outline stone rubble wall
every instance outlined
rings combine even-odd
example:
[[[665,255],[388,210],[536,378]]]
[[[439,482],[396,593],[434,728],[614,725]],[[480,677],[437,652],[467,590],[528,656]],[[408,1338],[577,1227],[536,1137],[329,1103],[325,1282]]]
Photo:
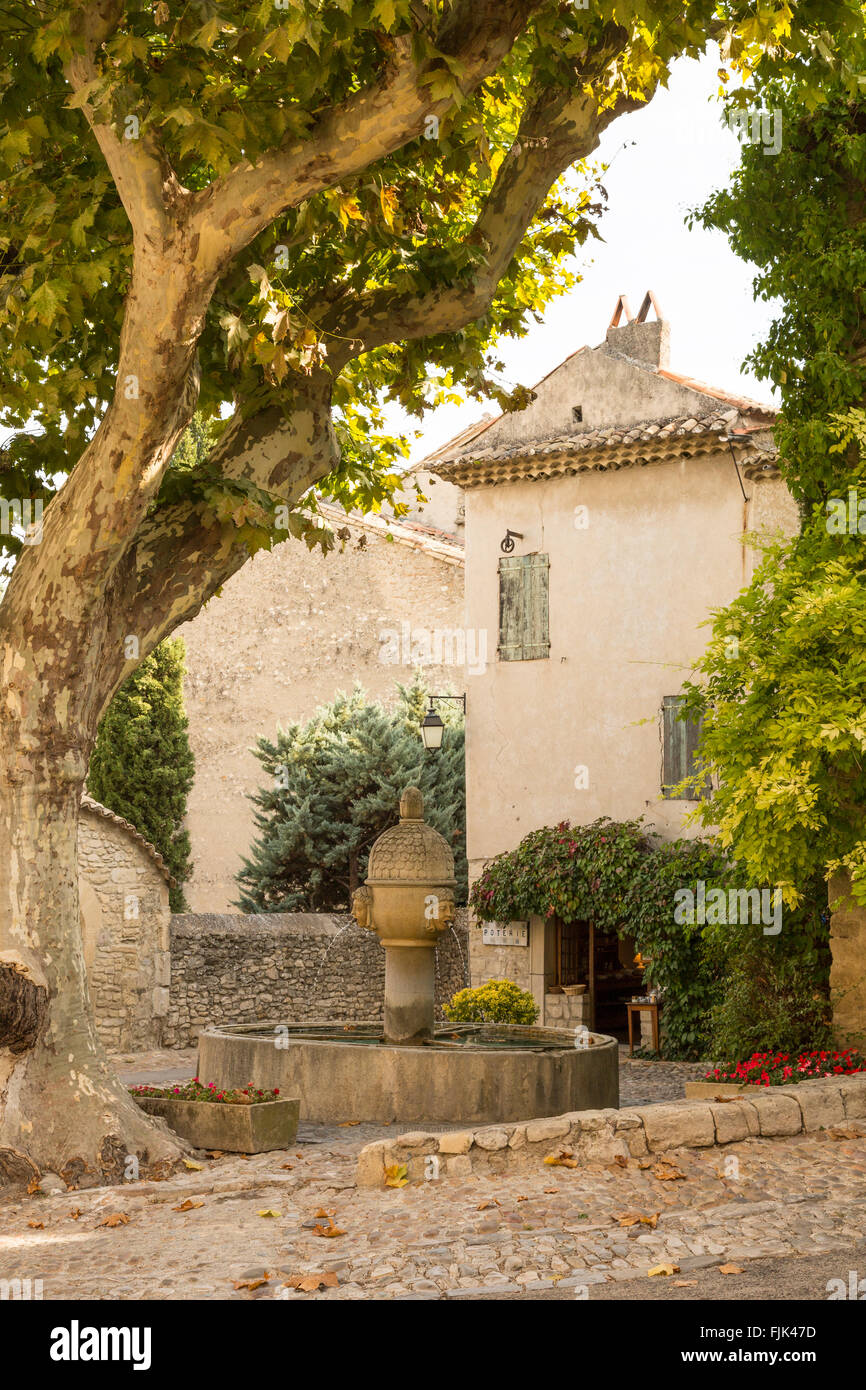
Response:
[[[98,1036],[110,1051],[146,1050],[160,1045],[162,1022],[168,1008],[170,974],[168,881],[151,854],[122,821],[82,805],[79,822],[78,845],[80,912],[85,963]]]
[[[374,933],[360,930],[348,914],[175,914],[171,920],[172,977],[169,1009],[162,1036],[163,1047],[196,1046],[199,1032],[209,1026],[284,1021],[312,1022],[333,1019],[373,1020],[383,1016],[385,953]],[[465,984],[463,959],[468,959],[466,910],[458,909],[454,934],[446,933],[437,948],[437,1009]]]
[[[460,1181],[473,1174],[496,1174],[537,1168],[548,1155],[559,1155],[564,1149],[578,1164],[647,1157],[680,1148],[707,1147],[742,1141],[752,1136],[779,1137],[866,1122],[866,1074],[759,1089],[729,1101],[688,1100],[621,1109],[589,1110],[525,1122],[487,1126],[473,1130],[441,1132],[411,1132],[364,1146],[358,1157],[357,1180],[360,1187],[384,1187],[386,1167],[405,1163],[410,1183],[435,1177]]]

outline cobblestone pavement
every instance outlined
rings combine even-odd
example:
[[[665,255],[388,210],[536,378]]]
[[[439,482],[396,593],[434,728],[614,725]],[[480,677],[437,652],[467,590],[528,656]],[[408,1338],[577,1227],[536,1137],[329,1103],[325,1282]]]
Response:
[[[839,1277],[847,1280],[853,1253],[866,1236],[866,1138],[828,1134],[750,1140],[716,1149],[684,1149],[667,1154],[684,1176],[662,1181],[647,1159],[567,1170],[542,1166],[535,1172],[426,1183],[382,1191],[355,1187],[355,1161],[362,1139],[355,1127],[341,1130],[337,1139],[250,1158],[202,1159],[202,1168],[165,1180],[41,1196],[7,1195],[0,1203],[0,1279],[42,1278],[44,1299],[342,1299],[459,1298],[482,1293],[506,1296],[554,1291],[592,1299],[594,1287],[625,1280],[624,1295],[639,1298],[653,1266],[678,1266],[667,1278],[688,1296],[693,1271],[730,1264],[747,1271],[750,1260],[839,1253]],[[337,1285],[315,1293],[282,1287],[290,1277],[336,1275]],[[620,1213],[641,1213],[649,1223],[621,1225]],[[332,1222],[341,1234],[325,1239],[314,1228]],[[259,1287],[235,1289],[235,1282],[263,1280]],[[737,1298],[736,1273],[730,1275],[731,1297]]]

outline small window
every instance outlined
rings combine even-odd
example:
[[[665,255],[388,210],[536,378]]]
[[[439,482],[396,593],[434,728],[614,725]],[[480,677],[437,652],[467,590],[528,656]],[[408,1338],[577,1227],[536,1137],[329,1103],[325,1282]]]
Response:
[[[573,423],[583,423],[583,416],[582,405],[572,406],[572,417]]]
[[[545,554],[534,553],[529,555],[517,557],[510,556],[499,559],[500,614],[498,655],[502,661],[531,660],[548,658],[550,649],[548,607],[549,557]]]
[[[704,800],[711,790],[709,779],[703,787],[692,785],[677,792],[673,791],[686,778],[694,775],[697,750],[701,727],[700,721],[680,717],[684,701],[682,696],[663,696],[662,724],[663,752],[662,791],[665,797],[693,801]]]

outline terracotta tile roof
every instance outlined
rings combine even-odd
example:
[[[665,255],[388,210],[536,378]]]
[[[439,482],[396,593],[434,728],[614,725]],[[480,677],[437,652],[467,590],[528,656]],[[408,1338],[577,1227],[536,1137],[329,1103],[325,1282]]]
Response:
[[[343,509],[330,503],[319,501],[318,510],[329,526],[336,528],[351,526],[381,537],[393,536],[394,542],[420,550],[445,563],[463,565],[465,559],[463,542],[457,536],[422,524],[375,514],[346,513]]]
[[[743,429],[737,409],[690,417],[678,417],[564,435],[535,442],[515,443],[495,449],[468,451],[453,457],[437,469],[440,476],[465,487],[530,478],[539,478],[588,471],[600,471],[662,463],[676,458],[701,456],[719,452],[724,446],[719,438],[734,428]],[[737,456],[748,476],[764,477],[777,472],[775,448],[760,448],[756,443],[741,449]],[[767,426],[742,432],[757,433]]]
[[[536,441],[520,446],[503,446],[501,450],[473,452],[464,447],[504,418],[501,413],[492,417],[486,416],[475,425],[467,428],[416,464],[414,468],[427,468],[452,482],[462,481],[453,472],[453,465],[469,458],[484,459],[515,457],[519,448],[527,453],[548,450],[553,446],[579,448],[606,448],[622,442],[622,435],[643,431],[639,438],[648,441],[650,428],[658,425],[660,434],[674,432],[671,427],[681,424],[685,431],[690,427],[688,419],[649,421],[642,425],[587,431]],[[743,431],[761,431],[776,420],[777,411],[772,405],[732,394],[691,377],[662,368],[650,368],[645,364],[635,363],[641,368],[705,396],[748,418],[748,423],[738,422],[737,429]],[[532,387],[533,392],[565,364],[589,349],[580,347]],[[690,422],[692,426],[719,413],[700,414]],[[729,424],[729,412],[722,421],[726,431]]]
[[[431,466],[436,462],[450,455],[463,444],[467,443],[488,429],[493,423],[502,418],[501,414],[485,413],[481,418],[460,432],[437,449],[433,451],[409,469],[410,474],[422,469],[436,470]]]
[[[775,407],[769,404],[756,401],[747,397],[737,396],[719,389],[693,378],[660,367],[655,374],[694,391],[725,403],[737,409],[745,415],[760,417],[768,422],[775,421],[778,412]]]
[[[94,799],[85,793],[81,799],[81,809],[108,820],[127,832],[130,837],[143,848],[171,887],[176,882],[163,858],[153,844],[149,841],[127,820]]]

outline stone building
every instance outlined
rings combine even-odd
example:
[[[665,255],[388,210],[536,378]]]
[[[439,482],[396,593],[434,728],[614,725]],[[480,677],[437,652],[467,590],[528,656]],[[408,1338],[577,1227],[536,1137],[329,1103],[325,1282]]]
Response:
[[[621,300],[602,344],[579,349],[537,385],[529,408],[483,423],[423,463],[464,491],[467,552],[465,628],[487,634],[490,659],[485,671],[467,679],[467,831],[471,879],[493,855],[514,848],[528,831],[565,820],[586,824],[603,815],[620,821],[643,816],[665,837],[698,832],[683,823],[694,802],[672,792],[691,769],[696,732],[676,718],[681,686],[706,644],[704,624],[712,609],[730,602],[751,576],[755,555],[743,542],[747,531],[797,530],[796,509],[778,472],[772,435],[774,410],[670,371],[668,323],[647,318],[654,297],[648,295],[636,320]],[[595,1014],[595,999],[559,992],[588,982],[589,924],[538,920],[470,931],[472,983],[507,975],[532,991],[549,1021],[575,1023]],[[611,979],[629,974],[614,942],[605,942]],[[626,1012],[616,999],[620,1027]]]
[[[129,822],[87,796],[81,803],[78,838],[80,915],[85,963],[98,1033],[105,1046],[114,1051],[151,1048],[160,1044],[163,1018],[168,1014],[170,975],[170,947],[169,872],[160,854]]]
[[[320,508],[331,529],[350,533],[344,547],[325,555],[293,540],[255,555],[193,619],[178,630],[187,647],[186,704],[196,771],[187,814],[195,873],[184,889],[192,912],[226,912],[237,897],[235,875],[254,838],[253,809],[247,797],[261,784],[262,769],[251,750],[260,736],[274,737],[277,727],[310,717],[317,708],[358,683],[386,705],[395,701],[397,683],[406,683],[419,665],[436,689],[445,692],[462,685],[462,669],[456,669],[463,608],[463,557],[459,488],[421,476],[429,504],[419,503],[410,484],[404,495],[412,514],[399,522],[378,516],[354,517],[326,504]]]

